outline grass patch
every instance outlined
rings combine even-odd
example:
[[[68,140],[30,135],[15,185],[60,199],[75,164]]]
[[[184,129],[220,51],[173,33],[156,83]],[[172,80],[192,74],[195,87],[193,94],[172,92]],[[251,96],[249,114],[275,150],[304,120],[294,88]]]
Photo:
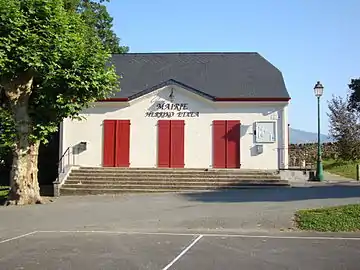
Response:
[[[9,191],[9,187],[7,186],[0,186],[0,203],[1,201],[6,199]]]
[[[295,220],[297,227],[303,230],[311,231],[328,232],[352,232],[360,230],[360,204],[352,204],[350,205],[324,208],[304,210],[300,210],[295,213]]]
[[[360,163],[356,161],[351,161],[331,160],[323,160],[323,166],[324,170],[329,172],[330,173],[336,174],[344,177],[352,179],[356,179],[356,165]]]

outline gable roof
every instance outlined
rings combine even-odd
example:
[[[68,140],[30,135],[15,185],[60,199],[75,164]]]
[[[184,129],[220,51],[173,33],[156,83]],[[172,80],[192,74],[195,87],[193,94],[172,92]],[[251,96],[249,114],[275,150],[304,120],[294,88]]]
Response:
[[[120,82],[121,91],[116,93],[114,98],[123,99],[133,99],[147,93],[166,85],[175,84],[210,99],[239,99],[243,98],[248,99],[271,99],[288,100],[290,97],[284,83],[283,77],[280,71],[258,53],[247,52],[243,53],[228,53],[138,53],[116,54],[112,56],[112,63],[116,66],[117,72],[122,78]]]

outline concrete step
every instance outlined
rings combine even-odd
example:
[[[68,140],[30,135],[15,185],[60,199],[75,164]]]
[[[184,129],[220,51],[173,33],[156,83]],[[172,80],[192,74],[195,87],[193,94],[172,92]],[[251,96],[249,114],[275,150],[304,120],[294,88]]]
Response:
[[[132,168],[127,168],[129,169],[123,168],[79,168],[81,169],[76,169],[71,172],[74,173],[105,173],[128,174],[137,174],[141,173],[152,174],[198,174],[215,175],[219,174],[228,175],[273,175],[278,173],[274,171],[263,171],[232,169],[211,170],[197,169],[161,169],[163,168],[156,169],[152,169],[138,168],[140,169]]]
[[[65,183],[62,188],[99,188],[97,189],[106,188],[111,188],[116,189],[127,188],[131,189],[136,188],[134,189],[141,188],[156,188],[160,189],[162,188],[166,188],[173,189],[171,188],[182,189],[211,189],[221,187],[232,187],[249,186],[253,185],[254,186],[260,186],[258,185],[267,186],[285,186],[290,184],[283,182],[250,182],[242,183],[238,182],[226,183],[209,183],[203,182],[183,183],[179,183],[173,182],[175,183],[109,183],[111,184],[97,183],[85,184]]]
[[[180,192],[205,191],[229,189],[261,188],[288,187],[289,183],[280,179],[280,175],[274,172],[266,171],[256,171],[233,169],[212,169],[208,170],[200,169],[169,169],[165,168],[161,169],[155,168],[146,169],[142,168],[82,168],[72,171],[60,191],[61,195],[107,194],[143,192]]]
[[[211,172],[209,171],[216,172],[220,171],[233,172],[238,172],[240,171],[252,173],[264,172],[267,173],[273,171],[278,171],[276,170],[271,170],[251,169],[229,168],[205,168],[207,169],[201,168],[160,168],[152,167],[154,168],[142,167],[90,167],[81,167],[76,170],[106,170],[127,171],[140,171],[144,170],[149,171],[188,171],[192,172],[197,171]]]
[[[281,180],[280,176],[241,176],[243,177],[235,176],[223,176],[213,177],[203,176],[187,175],[177,176],[165,175],[167,176],[160,175],[156,176],[152,175],[151,176],[145,175],[122,176],[110,175],[80,175],[82,176],[70,174],[67,180],[99,180],[120,181],[124,181],[122,180],[128,181],[132,180],[145,181],[157,180],[178,181],[187,181],[191,180],[200,181],[238,181],[255,180],[259,181],[260,180]]]
[[[122,189],[109,188],[61,188],[60,193],[62,195],[101,195],[110,194],[133,193],[179,193],[202,192],[209,192],[219,190],[227,190],[250,189],[263,189],[282,188],[286,188],[291,186],[278,186],[270,185],[272,186],[256,185],[243,185],[241,186],[234,186],[217,189],[210,188],[206,189],[200,189],[196,188],[190,189],[173,189],[165,188],[161,189],[157,188],[152,189],[148,188],[120,188]]]
[[[114,177],[119,178],[117,177],[127,178],[140,177],[157,178],[161,177],[174,178],[219,178],[217,177],[224,178],[257,178],[255,179],[262,178],[279,178],[281,175],[267,174],[216,174],[194,173],[154,173],[150,173],[146,172],[142,173],[126,173],[104,172],[81,172],[73,171],[69,176],[80,177],[87,177],[91,176],[98,177]]]
[[[143,184],[151,184],[155,185],[160,184],[160,185],[167,184],[171,185],[174,184],[189,184],[187,185],[196,184],[207,184],[211,185],[218,184],[225,184],[241,183],[239,184],[256,183],[262,184],[269,183],[281,183],[285,184],[289,182],[285,180],[272,179],[266,180],[226,180],[217,180],[209,181],[211,180],[188,179],[181,179],[173,181],[174,180],[164,180],[160,179],[154,180],[144,179],[122,180],[108,180],[110,179],[95,180],[91,179],[87,180],[72,179],[68,179],[65,184],[101,184],[105,185],[124,184],[132,184],[136,183]]]

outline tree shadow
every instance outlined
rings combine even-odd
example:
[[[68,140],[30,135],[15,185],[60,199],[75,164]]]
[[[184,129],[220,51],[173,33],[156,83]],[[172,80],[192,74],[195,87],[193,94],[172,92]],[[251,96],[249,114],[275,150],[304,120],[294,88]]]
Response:
[[[275,187],[267,189],[258,188],[248,189],[228,190],[230,189],[219,189],[207,192],[189,193],[183,193],[180,195],[184,197],[188,200],[210,203],[227,203],[250,202],[280,202],[293,201],[317,199],[328,199],[351,198],[359,198],[360,203],[360,186],[339,184],[332,184],[334,185],[321,186],[299,187]]]
[[[339,164],[331,163],[329,164],[323,164],[324,171],[325,170],[330,170],[338,166],[339,166]]]
[[[53,190],[53,186],[51,185],[43,185],[41,186],[40,187],[40,195],[43,197],[53,197],[54,195]],[[0,206],[4,206],[6,203],[8,193],[9,189],[9,187],[0,187]]]
[[[336,167],[342,166],[347,164],[346,162],[342,161],[338,161],[336,162],[330,163],[326,164],[326,163],[323,165],[324,169],[329,170],[330,170]]]

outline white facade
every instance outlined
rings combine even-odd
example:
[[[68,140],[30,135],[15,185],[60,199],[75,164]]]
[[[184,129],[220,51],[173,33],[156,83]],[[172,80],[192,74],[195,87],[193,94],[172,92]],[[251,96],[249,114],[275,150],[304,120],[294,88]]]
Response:
[[[242,169],[267,169],[272,170],[287,167],[288,163],[287,145],[288,141],[288,101],[278,102],[226,102],[212,101],[187,90],[174,86],[167,86],[128,102],[97,102],[94,107],[86,110],[81,115],[87,119],[80,121],[65,120],[61,126],[60,145],[60,156],[68,149],[82,142],[87,142],[87,149],[74,156],[74,165],[102,167],[103,161],[103,123],[104,119],[121,120],[130,120],[130,167],[142,168],[150,168],[157,167],[157,124],[159,119],[176,120],[185,120],[185,133],[184,158],[185,168],[213,168],[213,159],[212,124],[213,120],[240,120],[241,124],[240,137],[240,161]],[[254,131],[256,123],[260,121],[273,122],[275,126],[274,142],[259,143],[264,146],[262,153],[257,153]],[[158,118],[154,113],[157,104],[163,102],[170,104],[179,103],[187,105],[179,116],[176,110],[167,110],[166,113],[175,112],[171,118]],[[173,91],[173,99],[169,100],[169,94]],[[193,113],[187,114],[183,111]]]

